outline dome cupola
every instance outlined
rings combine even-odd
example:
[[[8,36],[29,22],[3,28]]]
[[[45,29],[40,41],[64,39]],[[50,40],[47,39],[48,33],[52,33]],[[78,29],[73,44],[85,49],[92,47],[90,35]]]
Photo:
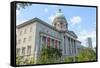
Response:
[[[61,10],[60,8],[56,13],[56,14],[53,21],[53,26],[57,29],[63,31],[69,30],[68,29],[67,27],[68,25],[67,21],[64,15]]]

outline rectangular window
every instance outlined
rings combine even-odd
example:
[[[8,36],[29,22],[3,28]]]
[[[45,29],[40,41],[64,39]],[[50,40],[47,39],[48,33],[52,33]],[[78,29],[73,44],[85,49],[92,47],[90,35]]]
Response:
[[[26,42],[26,38],[24,38],[23,42]]]
[[[51,45],[50,46],[54,47],[54,39],[51,39]]]
[[[30,32],[32,32],[32,27],[30,27]]]
[[[24,57],[25,53],[25,47],[22,47],[22,54]]]
[[[27,54],[30,55],[31,55],[31,46],[28,46],[27,49]]]
[[[19,35],[22,35],[22,31],[20,31]]]
[[[16,51],[16,55],[19,56],[20,54],[20,48],[17,48]]]
[[[55,48],[57,48],[57,40],[55,40]]]
[[[43,36],[42,39],[42,46],[45,47],[46,45],[46,37]]]
[[[24,34],[26,34],[27,30],[28,29],[25,29]]]
[[[18,42],[19,45],[21,43],[21,39],[19,39]]]

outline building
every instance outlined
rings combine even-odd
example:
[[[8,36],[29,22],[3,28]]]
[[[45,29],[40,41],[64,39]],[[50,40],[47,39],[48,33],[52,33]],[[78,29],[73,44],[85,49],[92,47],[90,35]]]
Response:
[[[87,46],[87,47],[92,48],[92,41],[91,37],[88,37],[86,41],[88,42],[86,42]]]
[[[69,56],[74,56],[78,54],[77,46],[81,44],[82,43],[78,40],[76,39],[78,38],[76,34],[72,31],[68,30],[68,24],[66,19],[64,15],[61,10],[60,8],[57,13],[56,11],[56,14],[52,23],[54,25],[51,25],[38,18],[34,18],[21,24],[17,25],[16,30],[17,30],[16,34],[17,32],[17,36],[16,43],[17,41],[16,50],[16,54],[19,56],[23,56],[25,60],[25,58],[27,58],[34,57],[35,61],[35,63],[36,63],[39,56],[39,52],[40,53],[43,46],[45,47],[52,46],[55,48],[59,48],[62,49],[62,59],[63,57],[62,61],[64,58],[64,57]]]

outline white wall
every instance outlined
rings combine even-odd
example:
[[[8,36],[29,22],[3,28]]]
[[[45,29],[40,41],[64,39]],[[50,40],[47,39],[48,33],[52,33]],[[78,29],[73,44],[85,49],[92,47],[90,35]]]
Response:
[[[10,1],[13,1],[11,0],[1,0],[0,5],[0,68],[14,68],[10,66]],[[51,65],[47,66],[49,65],[45,66],[34,66],[34,68],[41,68],[39,67],[44,68],[57,68],[55,67],[59,68],[63,68],[61,67],[66,68],[99,68],[100,64],[100,59],[99,62],[89,63],[85,63],[71,64],[67,64],[55,65]],[[54,3],[52,2],[57,3],[55,2],[62,3],[73,4],[77,4],[92,5],[98,5],[100,8],[100,0],[38,0],[38,2],[49,2]],[[37,3],[37,0],[27,0],[30,1],[36,1]],[[27,68],[33,68],[33,66],[29,67],[26,67]],[[98,32],[98,35],[100,35],[100,32]],[[100,52],[100,47],[98,47],[98,48]],[[98,20],[100,18],[100,14],[99,16]],[[20,67],[20,68],[24,68],[24,67]],[[100,24],[97,25],[100,26]],[[100,27],[98,27],[99,28],[100,30]],[[100,53],[99,56],[100,58]],[[100,9],[99,10],[100,12]],[[100,42],[100,39],[99,40]]]

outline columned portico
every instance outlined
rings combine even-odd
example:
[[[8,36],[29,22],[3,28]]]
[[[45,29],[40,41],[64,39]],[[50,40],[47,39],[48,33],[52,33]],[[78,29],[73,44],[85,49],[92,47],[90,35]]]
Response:
[[[45,35],[41,35],[40,38],[40,50],[39,50],[40,52],[43,47],[45,47],[43,48],[51,46],[52,47],[56,48],[60,48],[60,42],[62,42],[58,39],[54,38],[50,36]]]

